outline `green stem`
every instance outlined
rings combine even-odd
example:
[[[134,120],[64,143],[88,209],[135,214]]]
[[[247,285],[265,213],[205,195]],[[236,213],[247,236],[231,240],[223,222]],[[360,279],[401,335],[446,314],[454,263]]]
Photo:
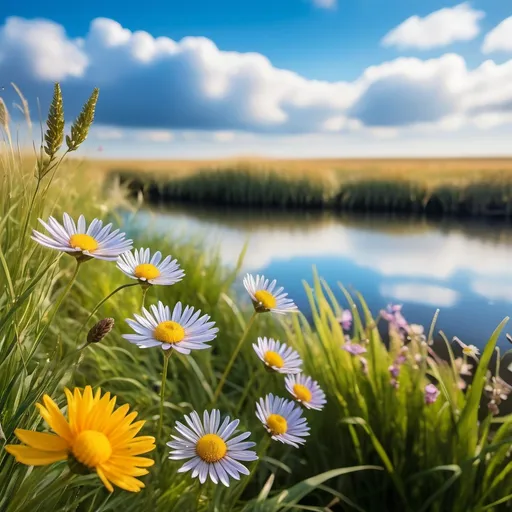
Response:
[[[26,233],[32,212],[34,205],[34,203],[40,187],[41,181],[39,178],[37,181],[36,187],[32,196],[22,230],[20,254],[24,254],[26,238]],[[18,274],[18,272],[21,267],[22,258],[19,258],[15,268],[14,277],[16,281]]]
[[[200,483],[198,478],[197,481],[197,485],[194,485],[194,487],[197,487],[197,493],[195,501],[195,510],[198,511],[199,511],[200,508],[201,498],[202,485]]]
[[[80,336],[87,324],[94,315],[103,304],[110,299],[110,298],[121,290],[129,287],[136,286],[140,283],[131,283],[120,286],[113,291],[98,303],[94,308],[86,320],[81,326],[76,337],[76,341],[77,343]]]
[[[29,358],[33,355],[40,342],[47,331],[52,322],[60,308],[65,298],[68,294],[76,280],[79,270],[81,266],[81,262],[77,260],[76,268],[71,278],[66,287],[60,296],[51,314],[47,323],[39,333],[36,338],[31,351]]]
[[[232,506],[233,504],[233,508],[239,500],[246,488],[249,483],[252,479],[255,474],[261,460],[266,454],[270,445],[271,439],[270,435],[267,435],[261,445],[257,460],[254,463],[249,475],[242,482],[234,500]]]
[[[245,385],[244,391],[235,409],[234,416],[236,418],[238,414],[253,385],[255,378],[258,372],[254,371],[250,378],[249,382]]]
[[[145,308],[145,300],[147,292],[149,288],[146,286],[145,285],[142,289],[142,308]]]
[[[48,181],[42,193],[43,197],[44,197],[49,189],[59,167],[62,162],[70,150],[66,150],[62,155],[60,159],[50,167],[45,172],[43,177],[47,175],[49,172],[53,171],[53,172]]]
[[[234,417],[237,417],[242,407],[245,400],[252,389],[255,378],[259,375],[261,376],[258,387],[255,394],[258,397],[260,394],[264,384],[267,380],[268,372],[264,370],[263,372],[259,371],[254,371],[249,381],[245,387],[243,394],[237,405],[235,410]]]
[[[172,350],[168,352],[164,352],[164,362],[163,366],[162,375],[160,395],[160,411],[158,427],[157,434],[157,439],[160,440],[163,422],[164,403],[165,389],[167,377],[168,362],[170,357],[172,353]]]
[[[213,406],[215,405],[219,397],[228,376],[236,358],[240,351],[245,340],[256,317],[257,313],[255,310],[252,315],[247,324],[244,332],[231,356],[231,357],[219,382],[214,394],[212,405]]]
[[[81,352],[91,344],[87,343],[76,349],[71,351],[67,354],[60,360],[58,364],[61,365],[66,361],[71,358],[76,357],[74,356],[80,355]]]

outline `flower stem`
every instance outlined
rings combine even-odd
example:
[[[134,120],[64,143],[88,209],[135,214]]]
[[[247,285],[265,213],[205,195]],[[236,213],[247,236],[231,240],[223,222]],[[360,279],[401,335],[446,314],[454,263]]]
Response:
[[[257,312],[255,311],[247,323],[245,330],[242,335],[229,361],[221,378],[215,391],[212,403],[212,407],[216,404],[224,385],[236,358],[241,349],[244,342],[257,315]]]
[[[40,342],[47,331],[60,308],[65,298],[68,294],[76,280],[79,270],[81,266],[81,262],[77,260],[77,263],[73,274],[70,280],[58,299],[56,305],[51,313],[48,321],[41,331],[38,334],[33,345],[29,358],[33,355]]]
[[[142,289],[142,308],[146,307],[145,306],[145,300],[147,292],[149,288],[145,286]]]
[[[249,394],[249,393],[253,388],[254,380],[259,374],[261,377],[259,381],[259,385],[255,394],[256,396],[260,395],[263,385],[267,379],[267,372],[262,372],[257,370],[252,373],[249,382],[245,386],[244,391],[235,409],[234,416],[237,417],[242,407],[244,402]]]
[[[249,475],[245,478],[241,484],[239,489],[233,502],[233,507],[237,503],[249,483],[252,479],[255,474],[261,460],[266,454],[270,445],[271,437],[269,433],[262,442],[260,446],[260,450],[258,455],[258,459],[254,463]]]
[[[110,299],[110,298],[121,290],[129,287],[136,286],[140,283],[131,283],[120,286],[113,291],[98,303],[94,308],[86,320],[81,326],[79,330],[76,339],[77,343],[80,336],[87,324],[94,315],[103,304]]]
[[[24,254],[26,242],[26,234],[36,198],[40,187],[41,181],[38,177],[36,186],[30,201],[29,206],[22,230],[21,239],[20,237],[21,243],[20,254]],[[14,273],[14,280],[16,280],[20,268],[22,263],[22,258],[17,259],[16,267]]]
[[[163,422],[164,403],[165,389],[167,376],[167,372],[169,359],[172,353],[172,350],[164,352],[164,362],[163,366],[162,375],[160,395],[160,411],[157,435],[157,439],[160,440]]]

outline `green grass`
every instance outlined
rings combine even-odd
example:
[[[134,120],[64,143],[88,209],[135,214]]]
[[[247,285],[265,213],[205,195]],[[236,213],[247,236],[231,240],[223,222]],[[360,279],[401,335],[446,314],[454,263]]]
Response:
[[[322,173],[296,174],[275,169],[259,169],[256,165],[247,164],[228,168],[206,169],[177,175],[117,169],[110,170],[110,179],[118,179],[130,189],[133,194],[142,193],[149,202],[189,202],[203,204],[289,209],[326,209],[339,211],[388,212],[456,216],[491,217],[510,218],[512,211],[512,177],[509,173],[496,171],[475,174],[468,171],[466,179],[461,180],[460,176],[429,181],[416,172],[415,177],[373,174],[340,172],[325,177]]]
[[[102,341],[74,354],[75,349],[84,343],[87,330],[79,330],[98,301],[129,280],[111,263],[92,260],[82,265],[75,285],[64,295],[73,272],[73,259],[36,244],[28,237],[37,219],[68,212],[73,216],[100,217],[121,225],[120,208],[130,208],[121,189],[103,191],[97,180],[90,180],[86,170],[65,164],[39,180],[9,143],[2,149],[0,213],[0,441],[0,511],[12,512],[81,511],[229,511],[342,510],[467,511],[500,510],[512,494],[511,464],[512,416],[494,418],[488,414],[483,390],[487,370],[503,323],[489,339],[471,387],[465,392],[458,388],[459,377],[451,361],[441,362],[419,338],[410,339],[408,360],[402,366],[397,391],[390,384],[389,368],[403,344],[393,329],[389,347],[383,342],[362,297],[346,295],[346,304],[354,315],[353,340],[367,346],[368,374],[363,373],[360,361],[341,349],[345,336],[337,320],[342,310],[333,293],[318,276],[306,287],[312,311],[312,323],[300,314],[281,319],[259,314],[217,404],[223,413],[240,419],[241,429],[251,431],[262,461],[248,464],[252,474],[229,487],[200,485],[187,474],[178,473],[179,463],[168,460],[165,444],[175,422],[194,409],[201,412],[210,405],[214,388],[244,330],[252,309],[246,297],[233,296],[232,285],[239,278],[236,268],[225,268],[214,248],[186,243],[169,236],[134,233],[136,247],[145,246],[176,256],[186,272],[186,279],[172,287],[152,287],[146,297],[147,305],[159,299],[172,306],[179,300],[210,314],[220,330],[211,350],[170,358],[164,406],[163,435],[150,455],[157,462],[143,479],[147,487],[136,495],[118,489],[110,496],[94,473],[63,482],[64,462],[33,469],[17,463],[2,447],[15,441],[14,428],[45,430],[34,404],[47,392],[63,407],[63,387],[93,385],[118,396],[118,405],[127,403],[146,421],[143,434],[157,435],[163,353],[158,349],[139,350],[120,337],[129,330],[124,320],[140,310],[143,296],[139,287],[125,288],[102,306],[86,328],[101,318],[114,317],[114,330]],[[270,391],[286,397],[282,376],[265,372],[250,346],[257,336],[273,336],[289,343],[303,356],[305,371],[319,381],[329,400],[323,411],[306,411],[312,432],[305,446],[299,450],[273,442],[266,452],[267,435],[255,416],[255,400]],[[424,402],[424,386],[431,380],[442,392],[437,402],[427,407]]]

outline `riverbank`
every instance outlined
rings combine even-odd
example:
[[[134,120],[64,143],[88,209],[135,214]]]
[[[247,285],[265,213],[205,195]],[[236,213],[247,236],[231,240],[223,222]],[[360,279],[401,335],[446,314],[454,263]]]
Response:
[[[183,202],[244,207],[371,212],[387,212],[450,216],[495,217],[510,219],[512,215],[512,159],[338,160],[263,160],[263,159],[201,162],[197,161],[156,162],[103,161],[94,162],[95,168],[110,180],[114,179],[127,186],[134,196],[142,193],[147,202],[158,203]]]

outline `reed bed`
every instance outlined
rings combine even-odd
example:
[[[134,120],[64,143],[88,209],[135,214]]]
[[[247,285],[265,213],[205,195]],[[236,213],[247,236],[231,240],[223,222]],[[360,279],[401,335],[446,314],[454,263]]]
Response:
[[[512,210],[512,171],[490,170],[486,172],[468,171],[465,175],[459,171],[441,176],[431,171],[427,175],[370,171],[352,172],[345,170],[313,173],[283,171],[278,168],[259,167],[255,164],[240,164],[229,168],[211,168],[172,174],[159,172],[111,169],[108,174],[111,180],[116,179],[129,188],[133,195],[143,194],[149,202],[186,202],[203,204],[288,209],[321,209],[341,211],[408,213],[434,215],[510,218]]]
[[[99,512],[148,510],[186,512],[388,510],[453,512],[505,510],[512,497],[512,416],[499,412],[511,391],[509,373],[495,347],[506,318],[491,335],[481,354],[473,347],[445,339],[449,358],[441,361],[432,348],[435,320],[429,330],[409,324],[397,306],[372,315],[361,296],[350,296],[342,287],[335,293],[316,275],[311,286],[305,283],[312,313],[311,323],[299,312],[275,315],[276,308],[284,312],[286,301],[271,287],[266,294],[237,296],[231,290],[239,269],[224,267],[213,248],[174,239],[171,226],[167,236],[130,231],[130,219],[123,225],[116,213],[120,208],[133,208],[120,187],[107,194],[100,183],[61,159],[62,154],[78,148],[92,121],[94,94],[75,123],[64,151],[60,90],[57,85],[46,135],[36,169],[26,166],[11,140],[8,120],[0,115],[5,141],[1,154],[0,245],[0,510],[8,512],[61,511]],[[39,219],[64,213],[112,221],[136,240],[135,244],[175,256],[186,276],[172,285],[148,285],[148,281],[130,280],[110,261],[100,261],[82,248],[72,257],[29,238]],[[247,456],[247,474],[230,480],[230,486],[198,481],[197,474],[179,471],[183,461],[169,460],[169,436],[189,432],[175,423],[193,411],[211,410],[214,403],[221,413],[240,420],[240,429],[249,433],[259,460]],[[301,356],[303,371],[318,381],[328,400],[317,411],[303,407],[313,402],[305,395],[292,407],[303,408],[310,430],[306,443],[298,448],[272,438],[255,414],[256,402],[269,393],[297,400],[299,391],[287,392],[279,365],[265,366],[251,345],[264,336],[283,340]],[[134,332],[124,320],[159,300],[173,308],[178,300],[208,314],[218,330],[208,349],[172,354],[161,345],[141,350],[122,336]],[[134,417],[128,416],[117,436],[102,421],[111,414],[121,419],[129,406],[145,422],[120,435]],[[107,468],[115,486],[110,490],[101,475],[110,451],[135,435],[142,437]],[[194,451],[203,461],[222,460],[225,455],[210,438]],[[288,424],[273,419],[273,438],[287,432]],[[110,394],[100,407],[87,386]],[[141,452],[147,468],[127,470]],[[377,326],[384,322],[390,335],[382,339]],[[65,406],[64,387],[74,389]],[[176,345],[176,330],[165,336]]]

